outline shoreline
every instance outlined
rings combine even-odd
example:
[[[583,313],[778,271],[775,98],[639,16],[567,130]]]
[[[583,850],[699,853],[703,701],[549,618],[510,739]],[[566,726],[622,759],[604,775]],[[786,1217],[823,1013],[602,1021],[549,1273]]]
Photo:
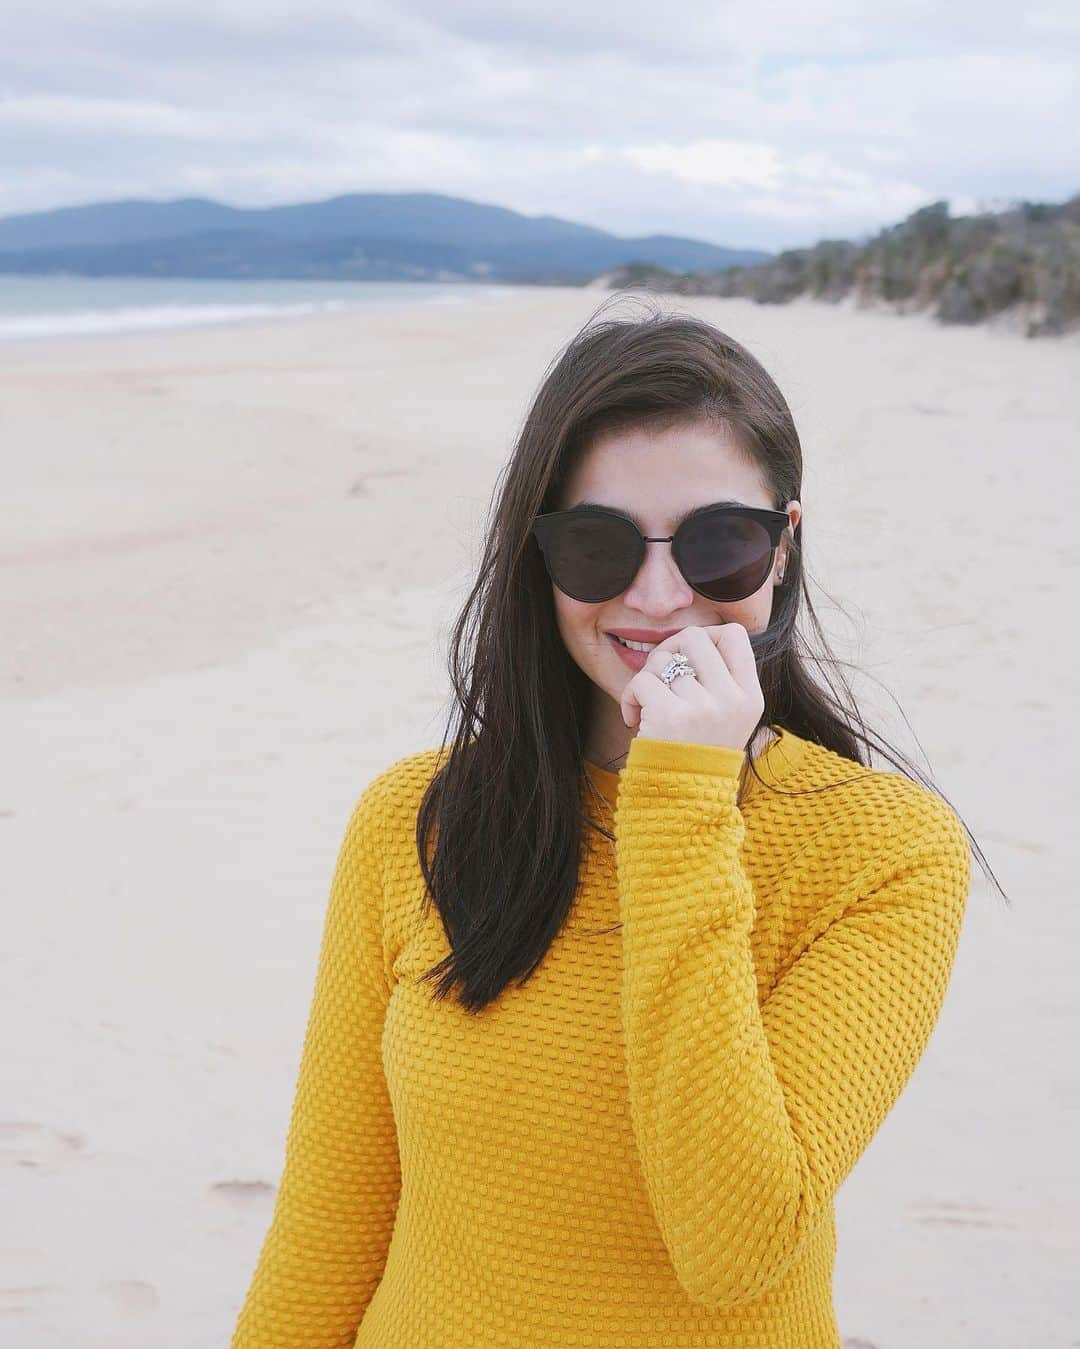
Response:
[[[118,305],[24,312],[0,312],[0,356],[11,344],[49,342],[73,339],[174,332],[267,323],[340,312],[367,313],[412,306],[448,306],[493,302],[520,288],[477,281],[473,295],[459,283],[425,283],[415,283],[419,295],[407,296],[402,289],[405,283],[325,283],[328,291],[347,291],[349,286],[366,288],[362,298],[334,294],[323,299],[274,302],[266,298],[244,301],[238,292],[233,303],[175,298],[172,302],[129,306]],[[164,278],[0,277],[0,302],[6,281],[101,282],[103,289],[116,291],[118,283],[155,285]],[[258,282],[235,282],[223,287],[207,279],[170,279],[178,290],[189,294],[203,286],[209,291],[249,286],[255,295],[264,295],[273,288]],[[294,283],[299,291],[315,288],[300,281]]]
[[[529,293],[561,293],[591,296],[596,304],[615,294],[600,277],[578,287],[481,282],[471,283],[447,282],[452,291],[354,301],[337,298],[276,306],[264,301],[226,306],[209,304],[144,306],[131,310],[110,308],[16,315],[0,313],[0,359],[19,348],[126,337],[209,331],[224,328],[243,330],[342,314],[370,314],[414,308],[454,307],[507,301]],[[800,295],[778,304],[767,304],[745,297],[701,297],[675,292],[633,289],[623,291],[624,295],[643,295],[662,304],[692,307],[696,304],[747,304],[762,310],[793,311],[808,308],[823,312],[921,321],[937,332],[985,332],[998,337],[1051,345],[1080,346],[1080,330],[1032,338],[1023,330],[1034,312],[1032,306],[1017,306],[974,324],[944,324],[926,308],[906,307],[850,294],[836,301]],[[392,287],[414,284],[419,291],[445,283],[329,283],[325,286]],[[148,278],[75,278],[63,280],[140,283]],[[158,278],[181,285],[215,285],[209,279]],[[35,325],[48,325],[50,321],[76,325],[63,330],[33,331]],[[119,324],[109,323],[110,315],[131,314]],[[258,288],[261,281],[227,283]],[[24,321],[31,331],[11,330]],[[200,308],[208,311],[205,315],[189,312]],[[30,281],[53,278],[31,276]]]

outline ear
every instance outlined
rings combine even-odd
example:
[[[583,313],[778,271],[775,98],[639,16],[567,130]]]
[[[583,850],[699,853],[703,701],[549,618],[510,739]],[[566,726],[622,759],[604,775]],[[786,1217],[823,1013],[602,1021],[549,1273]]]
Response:
[[[794,528],[791,523],[789,514],[789,523],[783,530],[777,552],[777,561],[775,583],[777,587],[784,585],[784,576],[787,566],[790,546],[793,540]],[[799,513],[796,523],[801,516],[801,506],[796,499],[788,503],[788,511],[793,504],[798,508]]]
[[[784,584],[784,575],[787,563],[787,532],[786,530],[777,551],[777,561],[775,571],[775,587],[778,588]]]

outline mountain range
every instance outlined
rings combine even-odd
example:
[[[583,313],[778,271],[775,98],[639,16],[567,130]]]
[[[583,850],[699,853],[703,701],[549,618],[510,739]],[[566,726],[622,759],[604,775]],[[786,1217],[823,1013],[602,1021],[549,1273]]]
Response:
[[[346,194],[323,201],[258,208],[238,208],[203,198],[103,202],[0,218],[0,273],[202,278],[391,281],[477,281],[579,285],[615,268],[638,264],[681,273],[719,270],[764,262],[772,256],[768,251],[732,248],[674,235],[625,237],[550,215],[529,216],[506,208],[434,193],[396,194]]]

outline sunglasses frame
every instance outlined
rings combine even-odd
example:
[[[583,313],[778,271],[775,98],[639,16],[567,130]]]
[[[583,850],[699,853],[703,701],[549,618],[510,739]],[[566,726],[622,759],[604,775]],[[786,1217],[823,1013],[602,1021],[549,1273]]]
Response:
[[[529,532],[539,546],[549,578],[561,590],[571,598],[588,603],[601,603],[622,593],[636,576],[645,558],[647,542],[671,542],[674,559],[684,579],[692,589],[717,603],[734,603],[756,592],[764,582],[773,564],[784,530],[790,527],[790,519],[786,511],[739,505],[735,506],[719,505],[713,508],[697,512],[682,522],[672,536],[644,536],[634,521],[615,511],[600,507],[579,507],[539,514],[533,520]],[[750,517],[761,523],[769,533],[771,545],[768,568],[759,585],[732,600],[716,600],[688,579],[681,560],[680,538],[689,526],[700,524],[702,518],[715,515]],[[598,598],[583,599],[564,589],[552,573],[548,550],[556,545],[558,531],[571,521],[596,516],[616,520],[622,528],[632,530],[637,537],[636,558],[629,582],[609,595]]]

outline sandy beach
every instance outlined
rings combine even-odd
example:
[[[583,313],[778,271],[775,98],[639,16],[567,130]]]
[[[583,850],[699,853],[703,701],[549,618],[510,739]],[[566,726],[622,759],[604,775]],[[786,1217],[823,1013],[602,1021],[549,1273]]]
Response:
[[[440,741],[448,701],[444,640],[471,578],[495,481],[549,361],[606,296],[596,290],[524,288],[473,303],[348,312],[209,329],[0,344],[0,438],[4,507],[0,554],[0,882],[4,893],[2,1203],[8,1215],[0,1258],[0,1341],[14,1349],[210,1349],[227,1343],[271,1213],[332,865],[351,806],[369,779],[399,756]],[[1014,905],[1010,911],[976,865],[966,925],[944,1012],[914,1078],[837,1198],[836,1312],[849,1349],[1052,1349],[1080,1343],[1074,1279],[1080,1253],[1080,1062],[1079,907],[1062,837],[1073,827],[1077,641],[1062,619],[1080,577],[1071,508],[1077,498],[1080,344],[805,302],[781,306],[668,297],[666,307],[705,316],[749,346],[780,382],[801,433],[806,464],[803,539],[813,601],[871,722],[930,774],[972,830]]]

